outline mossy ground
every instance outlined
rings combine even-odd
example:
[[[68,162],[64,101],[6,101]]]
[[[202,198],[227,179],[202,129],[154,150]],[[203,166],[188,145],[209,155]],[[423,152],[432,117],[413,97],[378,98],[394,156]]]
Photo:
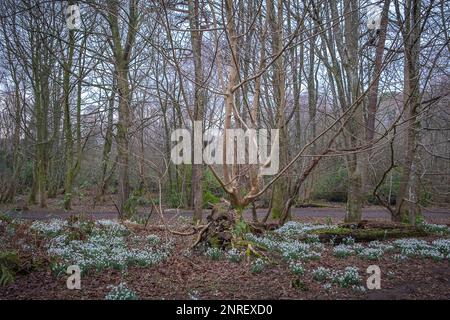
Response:
[[[354,229],[342,227],[337,227],[339,228],[322,229],[314,231],[311,233],[318,235],[321,241],[326,241],[332,239],[339,241],[347,237],[352,237],[357,241],[366,242],[364,241],[383,240],[407,237],[421,237],[426,236],[429,234],[423,230],[419,228],[409,227],[394,229],[373,228],[367,229]]]

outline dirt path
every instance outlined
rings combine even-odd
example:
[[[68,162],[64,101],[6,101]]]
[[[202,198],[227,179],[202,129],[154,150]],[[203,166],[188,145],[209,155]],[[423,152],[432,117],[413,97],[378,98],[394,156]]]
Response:
[[[333,222],[338,222],[343,220],[345,215],[345,208],[341,207],[335,207],[317,208],[307,207],[305,208],[292,208],[292,214],[293,218],[302,220],[312,218],[332,219]],[[73,214],[81,213],[75,210],[70,212],[54,209],[33,209],[31,210],[19,212],[10,210],[5,212],[7,215],[18,218],[36,220],[42,220],[54,218],[66,218]],[[440,209],[428,209],[423,211],[423,215],[428,222],[450,224],[450,209]],[[389,220],[390,216],[388,211],[381,207],[375,206],[364,208],[363,219],[374,220]],[[166,209],[164,213],[165,218],[169,220],[179,216],[183,216],[188,218],[192,217],[192,210],[178,209]],[[114,219],[118,217],[117,212],[111,211],[104,211],[100,212],[87,212],[86,215],[95,219]],[[257,214],[260,219],[266,215],[267,209],[258,209]],[[243,213],[247,219],[251,219],[251,211],[247,210]],[[158,219],[155,213],[152,219]],[[205,209],[205,216],[210,211]]]

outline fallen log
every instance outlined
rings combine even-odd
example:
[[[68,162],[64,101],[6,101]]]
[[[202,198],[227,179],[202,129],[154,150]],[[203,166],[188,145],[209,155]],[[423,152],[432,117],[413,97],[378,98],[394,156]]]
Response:
[[[375,228],[382,229],[401,229],[410,227],[412,226],[404,223],[386,221],[377,221],[361,220],[360,222],[356,223],[344,223],[337,225],[342,228],[359,229],[377,229]]]
[[[332,241],[336,244],[341,243],[345,238],[352,237],[357,242],[368,242],[378,240],[383,240],[407,237],[421,237],[429,235],[424,230],[410,226],[405,226],[398,228],[373,228],[359,229],[345,228],[341,227],[332,229],[322,229],[312,232],[312,234],[316,234],[319,238],[320,242],[328,242]]]

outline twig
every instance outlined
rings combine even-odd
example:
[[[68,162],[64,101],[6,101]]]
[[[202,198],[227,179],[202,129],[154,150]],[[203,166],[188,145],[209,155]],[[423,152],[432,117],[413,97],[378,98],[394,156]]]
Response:
[[[196,240],[192,246],[189,248],[192,249],[200,242],[202,237],[205,232],[209,227],[211,225],[212,221],[210,222],[205,226],[204,227],[200,232]]]

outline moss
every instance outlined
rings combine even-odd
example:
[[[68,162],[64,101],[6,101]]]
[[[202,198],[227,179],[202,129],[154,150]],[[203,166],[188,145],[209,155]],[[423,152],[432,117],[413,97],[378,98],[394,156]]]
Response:
[[[421,230],[414,228],[407,228],[403,229],[376,229],[358,230],[355,234],[360,238],[369,238],[367,239],[375,238],[379,239],[384,238],[390,238],[407,237],[426,236],[427,234]]]
[[[315,230],[311,232],[311,233],[319,235],[322,234],[341,235],[346,235],[352,232],[353,230],[349,228],[343,228],[339,227],[337,228],[328,228]]]
[[[208,241],[211,247],[216,248],[220,248],[221,244],[221,242],[219,238],[217,238],[219,237],[215,235],[208,237]]]
[[[237,237],[242,237],[247,233],[250,231],[248,224],[246,223],[244,219],[239,219],[235,224],[233,230],[233,234]]]
[[[15,275],[20,269],[21,262],[17,251],[4,251],[0,253],[0,285],[4,286],[9,284],[13,282]]]
[[[277,219],[281,217],[281,210],[280,210],[277,208],[272,208],[271,213],[273,219]]]
[[[357,241],[364,241],[381,240],[393,238],[410,237],[416,237],[425,236],[428,234],[422,230],[417,228],[409,227],[394,229],[384,229],[380,228],[364,229],[354,229],[346,228],[338,227],[340,228],[326,229],[322,229],[311,232],[317,234],[322,242],[327,241],[334,238],[339,243],[343,238],[351,236]]]
[[[331,206],[325,203],[311,202],[303,202],[305,203],[300,203],[296,204],[296,207],[299,208],[330,208]]]

